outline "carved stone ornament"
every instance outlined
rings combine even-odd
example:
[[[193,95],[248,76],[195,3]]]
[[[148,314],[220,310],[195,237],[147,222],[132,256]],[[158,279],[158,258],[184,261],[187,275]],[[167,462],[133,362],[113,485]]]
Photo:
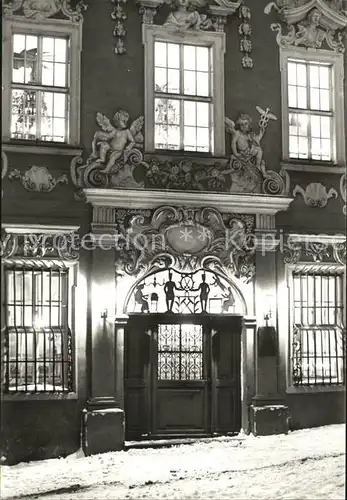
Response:
[[[225,272],[248,281],[252,279],[255,270],[254,265],[254,255],[255,251],[252,236],[252,231],[254,224],[254,217],[245,215],[222,215],[214,208],[195,209],[177,208],[166,206],[156,209],[149,217],[147,211],[134,215],[124,210],[117,210],[118,227],[120,234],[116,235],[117,273],[135,275],[151,270],[171,267],[180,272],[192,272],[199,268],[215,271]]]
[[[1,158],[2,166],[1,164],[2,169],[1,174],[1,179],[2,179],[6,176],[8,169],[8,159],[6,154],[3,150],[1,153]],[[1,192],[1,193],[3,197],[3,189]]]
[[[251,13],[250,8],[242,4],[239,9],[239,17],[241,20],[239,27],[239,34],[241,35],[240,46],[240,50],[243,54],[242,58],[241,63],[244,68],[253,68],[253,60],[251,56],[252,48],[252,43],[251,38],[252,30],[250,22],[251,17]]]
[[[304,190],[300,185],[296,185],[293,191],[293,198],[298,194],[302,195],[306,204],[311,207],[324,208],[327,204],[328,200],[332,197],[337,198],[338,194],[334,188],[330,188],[328,192],[324,185],[320,183],[310,183]]]
[[[15,14],[22,15],[26,18],[40,21],[57,15],[57,14],[61,14],[73,22],[80,22],[83,18],[83,12],[87,9],[87,5],[81,0],[73,1],[75,0],[14,0],[8,1],[3,4],[3,11],[6,16]]]
[[[277,0],[269,2],[264,10],[265,14],[270,14],[273,8],[278,12],[282,24],[278,23],[271,24],[271,29],[277,32],[276,40],[279,46],[283,47],[296,46],[301,46],[315,48],[320,48],[325,40],[328,47],[337,52],[344,52],[343,36],[342,31],[347,27],[347,12],[343,8],[343,0]],[[289,30],[284,34],[282,30],[284,22]]]
[[[333,256],[335,261],[342,265],[346,266],[346,246],[347,248],[346,241],[345,242],[337,243],[333,246]]]
[[[73,232],[69,233],[47,234],[37,234],[33,233],[23,234],[12,233],[3,231],[1,237],[1,258],[22,258],[26,259],[34,258],[57,259],[61,259],[70,261],[74,260],[78,260],[80,244],[78,234]]]
[[[235,122],[227,117],[225,120],[227,130],[231,135],[231,154],[229,162],[229,166],[232,179],[233,191],[240,192],[259,192],[272,195],[283,195],[288,193],[289,185],[289,178],[287,173],[283,170],[279,173],[272,171],[267,171],[265,163],[263,159],[263,151],[261,145],[261,141],[266,131],[269,120],[277,120],[276,116],[271,113],[269,107],[264,110],[257,105],[256,109],[260,113],[259,128],[258,132],[252,131],[252,118],[247,114],[240,114]]]
[[[293,265],[299,262],[312,262],[316,263],[327,262],[335,262],[339,264],[345,265],[346,261],[346,241],[339,242],[309,241],[292,241],[289,234],[289,236],[283,247],[283,257],[284,263]]]
[[[17,169],[11,171],[8,176],[10,180],[16,179],[20,180],[25,189],[29,191],[44,192],[49,192],[53,190],[58,184],[68,184],[68,179],[66,174],[61,175],[58,179],[55,179],[49,172],[46,167],[41,167],[33,165],[32,167],[23,174]]]
[[[347,190],[347,175],[345,174],[343,174],[340,179],[340,193],[342,198],[344,202],[343,211],[344,215],[346,215],[346,208]]]
[[[123,39],[126,35],[126,30],[124,26],[124,22],[127,18],[127,15],[122,5],[127,3],[127,0],[110,0],[114,4],[114,8],[111,14],[112,19],[116,22],[113,30],[113,34],[116,38],[116,45],[114,50],[116,54],[121,55],[126,52],[124,45]]]
[[[128,126],[129,116],[126,111],[120,110],[114,115],[113,123],[104,115],[97,113],[97,122],[102,130],[95,132],[92,144],[92,152],[86,162],[79,156],[72,159],[71,166],[71,177],[78,191],[75,195],[76,199],[84,199],[83,188],[138,188],[175,189],[237,193],[258,193],[272,195],[286,195],[289,190],[289,175],[283,170],[279,173],[266,170],[262,155],[260,141],[265,132],[269,119],[277,119],[267,108],[266,111],[256,107],[261,115],[259,123],[260,130],[257,134],[251,131],[252,119],[247,115],[241,115],[236,125],[230,120],[226,118],[227,128],[232,135],[232,150],[237,151],[228,159],[221,159],[213,164],[199,163],[198,159],[194,162],[184,157],[175,159],[159,155],[143,155],[142,151],[143,139],[142,130],[144,119],[141,115]]]

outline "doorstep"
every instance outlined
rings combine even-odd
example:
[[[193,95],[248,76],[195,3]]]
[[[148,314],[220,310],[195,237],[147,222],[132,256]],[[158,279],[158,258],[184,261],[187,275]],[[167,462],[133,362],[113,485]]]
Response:
[[[201,442],[201,443],[218,442],[229,442],[233,443],[237,446],[243,444],[241,442],[245,440],[245,436],[230,436],[225,435],[225,436],[196,437],[184,438],[175,438],[173,437],[169,438],[144,439],[136,441],[125,441],[124,446],[124,450],[136,449],[157,448],[168,448],[173,446],[184,445],[190,445]]]

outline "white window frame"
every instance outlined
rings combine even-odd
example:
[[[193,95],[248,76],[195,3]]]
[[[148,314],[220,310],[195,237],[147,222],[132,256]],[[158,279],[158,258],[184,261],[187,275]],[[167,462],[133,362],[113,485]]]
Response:
[[[345,168],[344,166],[346,161],[345,142],[344,108],[345,106],[343,84],[344,86],[344,64],[343,55],[329,50],[300,48],[280,48],[281,87],[282,109],[282,150],[283,162],[297,164],[302,163],[304,167],[298,169],[325,172],[330,172],[334,165]],[[333,98],[332,109],[333,114],[332,137],[332,160],[328,161],[299,159],[289,157],[289,118],[288,95],[288,59],[300,59],[306,62],[319,62],[332,65],[332,94]]]
[[[47,145],[47,141],[21,139],[11,139],[11,91],[13,50],[12,37],[14,33],[30,34],[40,36],[69,37],[70,41],[68,78],[68,129],[67,142],[48,142],[58,147],[69,145],[79,146],[80,138],[80,81],[81,71],[80,62],[82,46],[82,26],[81,22],[74,23],[66,20],[54,19],[44,20],[44,22],[38,22],[34,20],[24,19],[17,16],[9,16],[4,19],[3,24],[3,74],[2,127],[2,141],[9,143],[14,143],[19,141],[28,145],[32,144],[37,145]]]
[[[144,54],[145,108],[145,152],[155,152],[164,154],[167,150],[155,149],[154,134],[155,113],[154,106],[154,47],[155,41],[203,46],[211,47],[213,64],[213,135],[212,156],[225,156],[225,135],[224,86],[224,64],[225,42],[225,33],[220,32],[190,31],[179,32],[174,29],[161,26],[144,24],[142,33],[145,55]],[[176,153],[183,152],[182,150],[171,150]],[[203,152],[199,155],[210,155],[212,154]],[[192,151],[184,151],[185,154],[190,154]]]
[[[287,362],[286,379],[286,393],[291,394],[329,392],[338,392],[346,390],[346,385],[337,384],[325,385],[310,385],[294,386],[292,382],[292,353],[293,331],[294,320],[293,309],[293,302],[294,298],[293,293],[293,272],[305,269],[309,272],[310,268],[313,270],[318,267],[323,269],[326,268],[330,273],[342,274],[343,307],[342,316],[343,317],[346,310],[346,274],[344,266],[330,262],[324,263],[314,264],[307,262],[299,262],[292,265],[288,264],[285,267],[288,295],[288,328],[287,351],[286,358]]]

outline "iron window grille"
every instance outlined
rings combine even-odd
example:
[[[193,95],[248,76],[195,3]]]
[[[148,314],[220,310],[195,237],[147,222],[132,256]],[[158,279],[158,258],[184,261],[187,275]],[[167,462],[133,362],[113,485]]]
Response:
[[[68,269],[56,268],[13,267],[5,267],[5,304],[6,319],[5,342],[5,392],[9,393],[18,392],[64,392],[69,392],[73,391],[72,338],[71,331],[68,325],[68,292],[69,280]]]
[[[158,327],[158,367],[157,372],[159,380],[202,380],[204,368],[203,357],[203,329],[202,325],[186,324],[160,324]]]
[[[292,381],[294,386],[345,385],[345,340],[346,332],[343,326],[343,274],[333,274],[293,272],[293,317],[294,321],[292,343]]]

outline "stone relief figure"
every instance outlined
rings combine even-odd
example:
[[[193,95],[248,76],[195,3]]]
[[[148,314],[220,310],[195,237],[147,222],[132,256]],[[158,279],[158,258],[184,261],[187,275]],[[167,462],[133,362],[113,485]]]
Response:
[[[143,138],[141,132],[144,120],[143,116],[138,118],[127,128],[129,118],[129,114],[123,110],[118,110],[113,117],[114,126],[106,116],[101,113],[97,113],[97,122],[103,131],[97,131],[94,135],[92,143],[92,154],[87,162],[93,161],[106,165],[101,171],[106,173],[110,172],[119,160],[123,157],[124,164],[127,160],[130,152],[140,141],[142,144]]]
[[[179,29],[192,29],[196,30],[203,29],[210,29],[212,26],[212,22],[205,14],[201,14],[196,10],[192,10],[196,7],[201,7],[206,3],[196,0],[174,0],[173,2],[169,2],[175,7],[175,10],[169,14],[163,26],[169,27],[173,27]]]
[[[263,153],[260,142],[266,130],[261,127],[258,133],[252,132],[252,120],[250,115],[241,113],[235,123],[227,117],[226,122],[227,128],[231,135],[231,146],[232,154],[236,157],[246,161],[254,156],[256,160],[256,165],[260,170],[262,161]]]
[[[322,16],[318,9],[314,9],[309,13],[307,21],[305,24],[301,23],[298,23],[298,29],[295,40],[295,45],[305,45],[308,47],[321,47],[327,33],[320,26],[320,22]]]
[[[235,302],[235,298],[231,287],[228,287],[228,293],[224,294],[223,296],[226,300],[223,301],[222,308],[222,312],[228,313],[230,307],[234,306]]]

